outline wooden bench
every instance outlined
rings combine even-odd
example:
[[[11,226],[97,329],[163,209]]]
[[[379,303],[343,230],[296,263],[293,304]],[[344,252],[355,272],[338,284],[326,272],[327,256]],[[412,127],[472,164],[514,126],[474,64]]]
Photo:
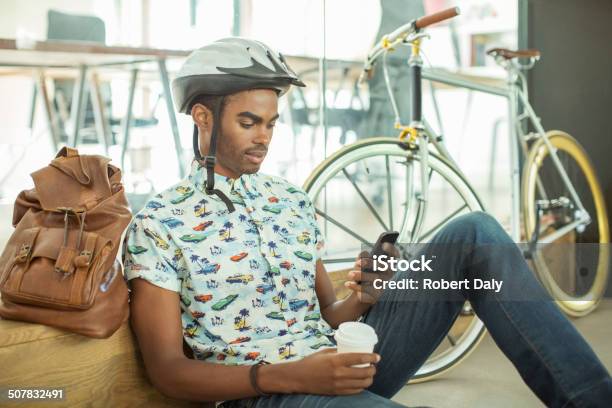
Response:
[[[114,335],[107,339],[93,339],[46,326],[0,319],[0,387],[25,388],[39,387],[52,388],[64,388],[65,400],[57,403],[48,403],[51,406],[134,407],[192,407],[215,406],[199,403],[193,403],[167,398],[155,389],[148,380],[135,337],[128,323],[124,324]],[[343,286],[343,274],[334,273],[332,277],[337,294],[342,297],[348,292]],[[22,407],[31,406],[31,402],[22,404],[10,403],[11,407]]]

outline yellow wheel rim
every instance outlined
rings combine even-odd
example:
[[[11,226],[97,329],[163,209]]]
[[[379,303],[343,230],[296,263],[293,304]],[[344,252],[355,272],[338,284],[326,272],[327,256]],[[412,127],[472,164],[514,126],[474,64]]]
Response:
[[[560,131],[549,131],[547,136],[552,145],[558,150],[566,153],[575,160],[585,177],[593,197],[599,235],[600,252],[594,281],[589,291],[584,295],[568,299],[569,295],[557,285],[539,251],[534,254],[534,263],[536,270],[544,285],[549,291],[561,309],[566,313],[572,316],[583,316],[594,310],[601,299],[606,288],[608,274],[609,250],[609,225],[602,191],[593,167],[585,151],[575,139],[568,134]],[[524,169],[522,182],[523,214],[525,240],[530,238],[535,228],[535,208],[537,180],[537,174],[544,160],[549,154],[548,149],[541,138],[531,147]]]

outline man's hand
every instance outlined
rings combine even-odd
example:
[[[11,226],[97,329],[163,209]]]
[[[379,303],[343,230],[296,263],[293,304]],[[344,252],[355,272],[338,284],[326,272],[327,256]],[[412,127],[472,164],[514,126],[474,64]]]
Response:
[[[375,353],[344,353],[338,354],[335,349],[325,349],[310,355],[299,361],[290,364],[294,365],[291,370],[294,374],[295,392],[300,393],[326,395],[341,395],[356,394],[361,392],[372,384],[374,375],[376,371],[374,364],[380,360],[380,356]],[[367,367],[351,367],[359,364],[371,364]]]
[[[347,275],[347,280],[344,285],[358,295],[360,302],[374,304],[382,294],[383,289],[375,289],[373,283],[375,279],[389,280],[393,276],[393,272],[389,270],[382,272],[364,272],[373,269],[373,261],[369,252],[363,250],[358,256],[354,265]],[[389,243],[384,243],[382,247],[383,251],[390,257],[398,258],[400,254],[398,249],[393,245]]]

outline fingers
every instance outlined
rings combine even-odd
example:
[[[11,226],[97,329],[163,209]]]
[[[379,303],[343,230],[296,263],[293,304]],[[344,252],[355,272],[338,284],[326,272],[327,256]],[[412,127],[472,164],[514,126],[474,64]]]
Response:
[[[346,367],[349,367],[360,364],[375,364],[380,361],[380,355],[376,353],[338,353],[338,358],[342,365]],[[360,368],[356,368],[357,370],[362,369]]]
[[[360,270],[350,270],[347,275],[348,280],[343,283],[345,287],[358,295],[359,302],[370,304],[374,304],[376,301],[378,292],[374,287],[376,279],[388,279],[387,276],[376,273],[371,273],[363,272]]]
[[[357,258],[358,261],[364,258],[368,258],[370,257],[370,253],[367,251],[365,250],[360,252]]]
[[[358,269],[354,270],[352,270],[348,272],[347,277],[350,281],[361,282],[372,282],[376,279],[380,277],[380,273],[374,273],[366,272],[362,270]]]
[[[361,290],[360,286],[372,286],[374,280],[381,278],[381,274],[377,273],[373,273],[365,272],[362,270],[357,269],[347,272],[347,280],[344,285],[349,288],[357,291]]]
[[[344,286],[350,290],[357,293],[360,293],[361,291],[362,290],[360,285],[355,282],[351,281],[346,281],[345,283],[344,281]]]
[[[343,367],[336,371],[336,378],[333,382],[338,394],[347,394],[358,393],[371,386],[373,382],[374,376],[376,373],[376,368],[373,364],[366,367]]]
[[[341,373],[341,377],[346,379],[357,380],[365,380],[371,378],[375,375],[376,371],[376,366],[372,364],[366,367],[345,367],[339,371]]]
[[[352,270],[348,272],[347,277],[348,280],[344,282],[344,286],[355,292],[359,292],[361,291],[361,287],[360,283],[357,283],[362,281],[362,272],[359,270]]]

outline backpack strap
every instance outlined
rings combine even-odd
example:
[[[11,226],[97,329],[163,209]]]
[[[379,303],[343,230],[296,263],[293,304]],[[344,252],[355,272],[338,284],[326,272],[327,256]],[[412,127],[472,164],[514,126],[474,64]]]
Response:
[[[64,277],[66,277],[74,272],[74,266],[73,261],[79,249],[62,245],[60,248],[59,253],[56,260],[55,267],[55,271]]]
[[[89,271],[95,248],[97,238],[97,234],[89,233],[87,236],[84,248],[73,260],[76,270],[72,284],[69,303],[74,305],[78,305],[82,303],[83,287]]]
[[[28,268],[35,240],[41,228],[36,227],[24,230],[21,234],[22,236],[21,243],[16,246],[15,254],[13,264],[20,263],[24,263],[26,264],[24,268],[19,268],[15,277],[12,281],[12,284],[9,290],[17,292],[20,288],[24,273]]]
[[[55,271],[60,274],[64,278],[73,273],[74,269],[73,260],[75,258],[80,242],[77,244],[77,248],[68,246],[69,218],[69,214],[74,212],[73,208],[61,207],[56,210],[64,212],[64,233],[63,242],[60,248],[54,267]],[[82,231],[79,235],[79,242],[80,238]]]

